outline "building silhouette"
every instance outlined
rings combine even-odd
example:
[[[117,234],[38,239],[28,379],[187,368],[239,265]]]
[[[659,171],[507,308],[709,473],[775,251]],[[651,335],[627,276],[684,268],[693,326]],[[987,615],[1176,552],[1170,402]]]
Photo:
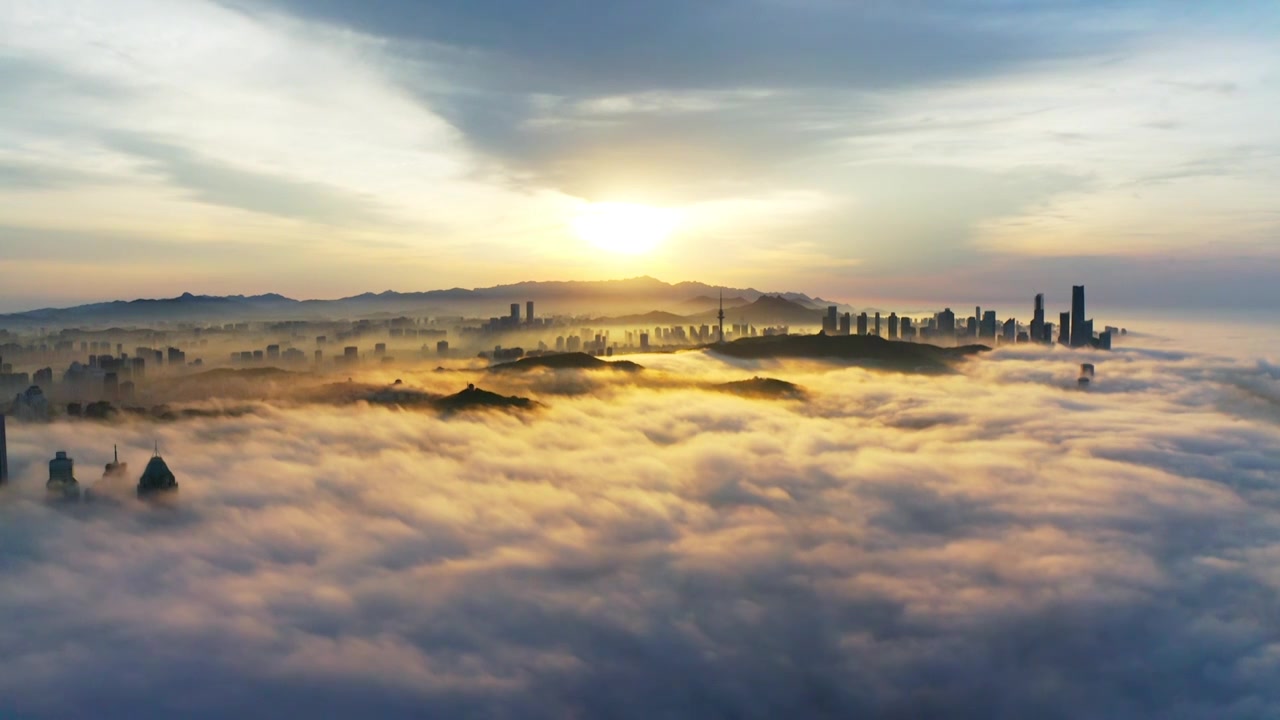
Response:
[[[1042,342],[1046,340],[1045,333],[1044,302],[1044,297],[1043,293],[1036,293],[1034,300],[1034,304],[1033,317],[1030,328],[1030,337],[1033,342]]]
[[[137,488],[137,497],[144,498],[153,495],[177,491],[178,485],[175,477],[165,462],[159,454],[158,447],[141,475]]]
[[[525,320],[527,324],[532,324],[535,319],[534,309],[535,307],[534,301],[530,300],[526,302],[526,316]]]
[[[520,319],[520,306],[518,302],[510,304],[510,321],[513,325],[519,323]]]
[[[1086,319],[1085,302],[1085,286],[1073,286],[1072,291],[1070,343],[1071,347],[1083,347],[1089,345],[1092,339],[1091,333],[1085,334],[1089,330]]]
[[[103,476],[105,478],[118,476],[127,473],[128,468],[128,464],[120,462],[118,456],[118,446],[113,446],[113,461],[105,465]]]
[[[46,484],[46,489],[52,495],[61,495],[65,497],[79,496],[79,485],[74,476],[74,460],[67,455],[66,451],[59,450],[55,453],[55,457],[49,461],[49,478]]]
[[[1069,345],[1071,336],[1071,312],[1060,312],[1058,344]]]
[[[949,307],[937,314],[937,331],[945,338],[950,339],[954,339],[955,333],[955,314]]]
[[[899,335],[899,318],[895,312],[891,312],[888,318],[888,327],[889,339],[897,339]]]

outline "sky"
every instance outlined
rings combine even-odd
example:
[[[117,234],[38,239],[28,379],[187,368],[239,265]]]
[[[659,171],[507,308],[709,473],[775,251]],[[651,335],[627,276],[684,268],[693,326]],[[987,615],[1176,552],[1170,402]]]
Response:
[[[1081,284],[1116,306],[1238,309],[1280,302],[1280,122],[1280,6],[1270,2],[940,0],[936,2],[805,0],[657,0],[645,3],[494,0],[343,2],[339,0],[3,0],[0,17],[0,311],[118,298],[270,292],[309,298],[536,280],[600,279],[641,275],[802,292],[859,304],[896,300],[959,305]],[[647,252],[628,254],[582,237],[580,219],[609,204],[649,207],[669,230]]]
[[[182,421],[8,423],[12,483],[0,492],[0,715],[22,718],[427,717],[472,718],[1092,718],[1258,720],[1280,716],[1280,492],[1280,365],[1202,352],[1177,339],[1144,334],[1105,354],[1022,344],[964,362],[954,374],[923,377],[812,363],[731,361],[703,352],[635,356],[647,369],[633,373],[507,373],[358,369],[356,382],[453,393],[466,382],[539,400],[540,411],[451,416],[366,405],[328,405],[242,382],[171,405],[203,408],[206,416]],[[79,480],[104,502],[72,507],[44,501],[46,462],[56,448],[70,451]],[[155,508],[133,499],[133,484],[156,443],[181,487],[173,503]],[[803,386],[807,400],[747,399],[715,393],[706,385],[756,376],[782,378]],[[98,479],[115,443],[132,470],[118,481]],[[1097,376],[1087,393],[1075,387],[1079,361],[1094,361]]]

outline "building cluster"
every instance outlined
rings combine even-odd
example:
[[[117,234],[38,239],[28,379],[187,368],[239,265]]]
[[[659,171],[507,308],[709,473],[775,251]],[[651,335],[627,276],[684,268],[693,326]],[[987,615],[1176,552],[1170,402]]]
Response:
[[[524,317],[521,316],[521,303],[510,303],[508,315],[491,317],[487,321],[475,329],[482,333],[489,333],[508,332],[518,330],[541,328],[550,324],[548,320],[535,316],[535,303],[531,300],[524,302]]]
[[[1085,286],[1073,286],[1071,311],[1060,313],[1057,325],[1046,320],[1044,294],[1034,296],[1031,323],[1024,325],[1012,317],[999,321],[996,311],[975,306],[974,315],[961,319],[949,307],[926,318],[899,317],[895,312],[883,318],[881,313],[840,314],[836,306],[829,306],[823,320],[822,331],[829,335],[873,335],[894,340],[915,341],[946,345],[964,341],[995,344],[1032,342],[1046,344],[1056,342],[1069,347],[1110,349],[1114,338],[1125,331],[1108,325],[1102,332],[1095,332],[1092,320],[1085,313]]]
[[[49,499],[61,502],[74,502],[91,501],[97,498],[90,488],[84,488],[76,477],[74,460],[63,450],[58,450],[48,462],[48,478],[46,482],[46,491]],[[162,496],[179,490],[176,478],[165,461],[160,455],[157,448],[137,482],[136,496],[143,499]],[[0,485],[10,482],[6,428],[6,416],[0,413]],[[113,461],[106,464],[102,477],[104,481],[127,476],[128,464],[119,462],[118,449],[113,454]]]

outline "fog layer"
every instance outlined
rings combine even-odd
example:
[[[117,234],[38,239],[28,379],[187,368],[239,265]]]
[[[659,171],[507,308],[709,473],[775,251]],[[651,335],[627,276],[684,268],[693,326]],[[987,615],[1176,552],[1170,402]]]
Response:
[[[729,361],[702,353],[643,356],[646,371],[633,375],[550,372],[498,379],[478,372],[404,378],[435,392],[470,381],[544,403],[537,412],[428,413],[371,404],[255,403],[245,414],[171,422],[9,424],[12,482],[0,495],[0,713],[23,717],[405,717],[1260,718],[1280,715],[1280,372],[1275,365],[1129,348],[1109,354],[1003,349],[963,363],[955,376],[920,377],[822,365]],[[60,507],[44,501],[45,461],[59,448],[71,452],[82,484],[93,486],[115,442],[132,470],[125,484],[96,493],[116,501]],[[155,508],[132,499],[132,486],[156,443],[182,486],[175,504]],[[712,391],[711,383],[772,376],[804,387],[801,398],[751,399]],[[1091,390],[1075,386],[1081,361],[1098,366]]]

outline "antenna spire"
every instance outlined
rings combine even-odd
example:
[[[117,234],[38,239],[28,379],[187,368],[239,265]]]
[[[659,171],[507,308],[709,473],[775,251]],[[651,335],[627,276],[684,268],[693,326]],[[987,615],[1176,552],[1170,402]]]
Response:
[[[154,452],[154,456],[157,457],[159,456],[158,447],[158,440],[155,441]]]

